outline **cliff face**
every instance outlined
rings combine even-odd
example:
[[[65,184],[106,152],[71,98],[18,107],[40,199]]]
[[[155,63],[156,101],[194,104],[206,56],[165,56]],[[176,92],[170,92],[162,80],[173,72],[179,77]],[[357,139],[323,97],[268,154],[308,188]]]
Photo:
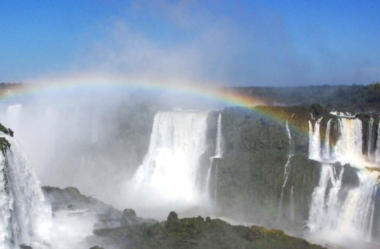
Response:
[[[307,219],[312,193],[318,183],[320,168],[320,163],[308,159],[308,136],[305,132],[310,115],[309,107],[260,107],[259,111],[271,114],[266,116],[238,108],[229,108],[224,110],[222,114],[224,149],[223,158],[215,161],[215,167],[217,164],[217,204],[223,214],[238,217],[250,217],[257,222],[261,222],[266,225],[276,226],[278,219],[301,224]],[[286,131],[285,121],[279,123],[278,119],[288,120],[290,133],[294,141],[295,153],[289,160],[290,173],[283,189],[285,179],[284,172],[288,161],[289,141]],[[282,210],[279,210],[281,195],[283,195]],[[291,198],[294,198],[294,204],[291,211]],[[293,196],[290,195],[293,187]]]
[[[305,227],[309,217],[314,190],[320,183],[322,167],[325,162],[330,165],[336,181],[337,181],[343,165],[338,162],[319,159],[313,160],[309,159],[309,119],[313,128],[320,118],[320,146],[322,155],[325,141],[328,138],[330,146],[334,146],[343,131],[339,131],[339,118],[331,114],[325,109],[318,105],[310,106],[274,107],[258,107],[253,111],[248,111],[241,108],[226,108],[222,113],[224,148],[223,158],[214,160],[211,189],[214,200],[222,215],[240,219],[248,219],[266,226],[299,231]],[[362,128],[361,147],[360,152],[364,158],[374,154],[377,137],[378,115],[368,113],[355,115],[361,122]],[[358,170],[346,164],[341,178],[342,186],[339,191],[338,199],[343,205],[350,190],[359,186]],[[377,199],[374,205],[373,234],[379,234],[379,225],[378,218],[380,207]],[[333,186],[329,179],[325,192],[326,201]],[[326,137],[327,124],[330,119],[330,136]],[[294,150],[289,156],[290,141],[289,132]],[[372,127],[368,124],[373,122]]]

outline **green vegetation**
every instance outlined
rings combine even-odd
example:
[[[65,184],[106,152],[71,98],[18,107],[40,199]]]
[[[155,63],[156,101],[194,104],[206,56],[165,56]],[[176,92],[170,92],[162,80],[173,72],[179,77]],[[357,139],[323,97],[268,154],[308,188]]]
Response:
[[[0,137],[0,149],[5,156],[6,151],[11,147],[11,146],[9,142],[6,138],[2,137]]]
[[[129,248],[133,248],[146,249],[150,248],[159,249],[218,249],[222,248],[229,249],[237,248],[268,249],[279,249],[283,248],[296,249],[322,249],[321,246],[313,245],[302,239],[289,236],[280,230],[266,229],[262,227],[256,226],[249,227],[245,226],[233,226],[219,219],[203,218],[204,217],[186,218],[180,219],[175,212],[170,212],[166,221],[159,222],[151,219],[144,219],[137,216],[134,210],[130,209],[126,209],[122,212],[114,209],[100,202],[93,198],[82,195],[74,188],[70,187],[63,189],[46,186],[43,189],[46,199],[54,205],[53,210],[54,212],[60,209],[69,209],[73,205],[80,209],[86,209],[90,212],[94,212],[98,214],[99,222],[94,226],[99,227],[93,231],[94,236],[88,238],[90,243],[97,246],[91,247],[91,249],[98,249],[111,247],[116,249]]]
[[[202,218],[202,217],[179,219],[175,212],[171,212],[166,222],[158,223],[152,225],[145,223],[141,223],[133,226],[129,225],[115,228],[101,229],[94,230],[95,235],[105,239],[121,248],[154,248],[193,249],[197,248],[218,249],[223,248],[227,249],[232,248],[273,249],[277,248],[308,249],[322,249],[323,247],[311,244],[302,239],[289,236],[280,230],[268,230],[262,227],[254,226],[250,227],[240,226],[233,226],[219,219]]]
[[[4,155],[9,148],[10,150],[11,145],[7,139],[3,137],[0,137],[0,149]],[[11,129],[7,128],[0,123],[0,132],[1,132],[7,135],[13,136],[13,131]]]
[[[336,85],[332,86],[328,85],[314,86],[290,87],[233,87],[232,90],[245,95],[263,100],[268,105],[278,104],[287,105],[298,105],[303,104],[310,105],[314,103],[318,103],[329,108],[343,110],[359,110],[363,111],[372,110],[379,110],[380,92],[380,82],[375,82],[368,85]]]

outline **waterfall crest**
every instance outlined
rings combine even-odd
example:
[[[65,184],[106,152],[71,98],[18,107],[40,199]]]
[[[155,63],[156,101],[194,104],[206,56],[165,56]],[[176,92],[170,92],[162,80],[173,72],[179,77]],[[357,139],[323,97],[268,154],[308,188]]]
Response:
[[[360,119],[356,118],[355,119],[349,118],[339,118],[338,120],[340,136],[334,148],[335,152],[336,161],[343,163],[347,163],[352,164],[358,166],[362,165],[364,160],[365,160],[362,152],[363,148],[363,144],[362,139],[363,138],[362,131],[362,123]]]
[[[313,128],[311,121],[309,121],[309,158],[313,160],[320,160],[321,152],[321,148],[320,129],[320,123],[322,119],[322,117],[315,122],[314,129]]]
[[[329,119],[326,126],[325,141],[324,145],[323,156],[324,159],[329,159],[330,157],[330,139],[331,123],[332,119]]]

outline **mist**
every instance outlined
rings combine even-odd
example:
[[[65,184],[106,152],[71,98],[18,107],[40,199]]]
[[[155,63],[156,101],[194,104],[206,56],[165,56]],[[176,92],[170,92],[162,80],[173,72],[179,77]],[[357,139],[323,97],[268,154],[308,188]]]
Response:
[[[131,206],[133,202],[127,198],[131,195],[132,187],[126,187],[137,169],[142,163],[144,157],[148,150],[153,123],[153,118],[158,111],[179,109],[206,110],[214,109],[221,104],[191,96],[167,91],[129,90],[111,86],[104,89],[95,87],[79,90],[71,89],[58,91],[53,94],[42,94],[16,102],[0,106],[3,118],[2,123],[12,128],[17,138],[22,144],[35,168],[42,185],[62,187],[74,186],[86,195],[94,197],[122,209]]]
[[[119,249],[120,245],[127,247],[129,238],[117,245],[108,236],[120,228],[125,234],[131,224],[145,233],[150,225],[157,224],[159,236],[173,232],[164,225],[170,211],[176,211],[180,218],[199,216],[221,218],[232,224],[257,225],[284,230],[293,235],[329,247],[337,245],[352,249],[366,245],[376,247],[380,230],[378,188],[380,154],[379,91],[378,81],[380,77],[378,41],[380,32],[374,22],[378,14],[374,3],[343,5],[315,3],[286,3],[262,1],[233,1],[227,2],[190,0],[158,1],[137,0],[133,1],[90,1],[35,5],[30,3],[17,5],[4,4],[4,22],[0,20],[6,39],[0,43],[4,55],[0,59],[0,82],[23,82],[20,86],[0,88],[0,122],[5,125],[0,137],[13,140],[11,130],[30,161],[21,156],[25,164],[14,162],[18,169],[11,184],[7,182],[8,157],[19,155],[11,150],[0,161],[0,183],[1,205],[11,218],[0,220],[0,228],[7,227],[20,215],[20,224],[29,220],[25,212],[32,200],[44,206],[45,218],[33,247],[65,249],[69,247],[83,249],[96,245]],[[28,196],[14,202],[23,208],[9,208],[14,193],[8,190],[10,185],[17,192],[19,181],[34,186],[20,194]],[[2,239],[11,249],[18,234],[15,229]],[[354,150],[361,161],[351,161],[350,152]],[[345,216],[333,215],[346,210]],[[240,237],[251,241],[249,234]],[[367,177],[360,179],[358,171]]]

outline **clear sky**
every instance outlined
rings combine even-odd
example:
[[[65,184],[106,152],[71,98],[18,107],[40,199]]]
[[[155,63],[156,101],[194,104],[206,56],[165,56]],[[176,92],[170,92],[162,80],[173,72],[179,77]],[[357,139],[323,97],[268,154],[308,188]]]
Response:
[[[137,0],[133,1],[97,0],[1,0],[0,5],[0,82],[26,82],[30,79],[47,76],[60,76],[96,72],[177,77],[214,81],[232,85],[259,85],[264,86],[330,84],[366,84],[380,80],[380,1],[374,0],[277,0],[206,1],[202,0],[162,1]]]

